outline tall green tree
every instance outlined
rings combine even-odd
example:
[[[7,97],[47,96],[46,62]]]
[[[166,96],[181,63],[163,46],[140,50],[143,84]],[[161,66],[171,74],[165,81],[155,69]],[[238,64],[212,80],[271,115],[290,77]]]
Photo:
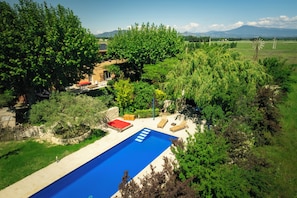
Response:
[[[18,25],[18,16],[16,10],[11,7],[8,3],[0,1],[0,6],[0,46],[1,44],[0,53],[0,92],[2,92],[6,89],[10,89],[13,85],[16,77],[25,75],[24,71],[18,67],[21,63],[20,62],[19,57],[21,57],[21,50],[19,46],[22,46],[21,39],[21,29]]]
[[[184,89],[184,96],[185,98],[194,100],[197,105],[207,111],[211,109],[212,113],[208,117],[221,117],[222,112],[225,113],[232,112],[236,107],[237,102],[240,100],[247,102],[251,101],[254,99],[258,87],[266,83],[268,78],[264,67],[257,63],[244,60],[235,52],[229,51],[225,46],[214,46],[208,47],[204,47],[185,57],[175,69],[168,73],[165,87],[168,94],[174,95],[175,98],[180,98]]]
[[[78,17],[70,10],[60,5],[56,7],[49,6],[45,3],[41,4],[36,3],[30,0],[20,0],[19,4],[16,4],[13,8],[7,3],[1,2],[1,28],[6,29],[0,33],[2,47],[0,56],[1,60],[0,70],[1,76],[1,86],[7,89],[14,89],[19,94],[30,93],[34,93],[34,89],[41,87],[48,89],[62,89],[72,83],[75,83],[85,75],[91,73],[97,60],[98,54],[98,45],[96,39],[89,31],[82,27]]]
[[[175,56],[182,51],[183,47],[183,40],[176,30],[172,28],[162,25],[158,26],[154,24],[141,24],[143,25],[136,24],[127,30],[120,30],[108,44],[108,53],[111,57],[121,59],[125,59],[134,66],[133,70],[134,69],[137,75],[142,74],[143,64],[154,64],[158,61],[164,60],[166,58]]]

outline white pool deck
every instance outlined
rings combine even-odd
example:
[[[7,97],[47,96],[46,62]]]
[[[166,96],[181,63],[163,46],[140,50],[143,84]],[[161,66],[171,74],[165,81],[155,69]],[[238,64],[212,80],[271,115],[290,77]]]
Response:
[[[105,129],[110,133],[104,137],[89,145],[61,159],[57,162],[53,163],[13,184],[0,191],[0,197],[8,197],[21,198],[28,197],[32,195],[70,172],[94,158],[137,132],[146,127],[155,130],[168,134],[176,136],[185,140],[188,135],[187,131],[191,134],[195,133],[197,125],[190,120],[187,120],[188,128],[173,133],[169,130],[172,123],[180,124],[181,120],[175,120],[176,114],[173,115],[167,116],[168,122],[163,129],[157,127],[158,122],[161,120],[161,117],[140,119],[136,119],[133,121],[127,121],[133,123],[133,126],[122,132],[118,132],[109,128]],[[162,170],[163,160],[163,156],[174,157],[169,147],[151,163],[158,170]],[[135,178],[140,178],[144,175],[150,172],[150,167],[149,165],[139,173]]]

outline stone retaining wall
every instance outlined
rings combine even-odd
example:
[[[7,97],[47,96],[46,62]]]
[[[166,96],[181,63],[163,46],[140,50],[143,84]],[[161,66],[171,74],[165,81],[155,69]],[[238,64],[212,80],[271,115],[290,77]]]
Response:
[[[12,128],[16,126],[16,120],[15,113],[9,110],[9,108],[5,107],[6,108],[1,108],[0,111],[0,123],[2,126],[3,127],[12,127]]]

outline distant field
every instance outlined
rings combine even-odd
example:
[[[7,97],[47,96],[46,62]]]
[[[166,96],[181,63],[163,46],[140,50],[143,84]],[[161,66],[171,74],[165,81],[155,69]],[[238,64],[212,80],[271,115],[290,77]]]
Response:
[[[259,51],[258,58],[262,59],[266,57],[281,57],[287,60],[287,63],[292,64],[297,64],[297,41],[277,41],[276,44],[276,49],[272,49],[273,45],[273,41],[271,40],[269,41],[265,41],[264,40],[265,44],[263,49]],[[237,45],[238,46],[234,49],[239,52],[245,57],[249,59],[253,60],[254,55],[255,51],[252,47],[252,42],[247,40],[243,41],[236,41]]]

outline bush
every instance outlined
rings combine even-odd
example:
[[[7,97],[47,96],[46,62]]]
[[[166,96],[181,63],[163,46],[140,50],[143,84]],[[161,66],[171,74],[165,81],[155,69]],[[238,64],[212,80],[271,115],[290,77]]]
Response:
[[[4,93],[0,94],[0,107],[7,106],[8,106],[11,101],[12,103],[13,98],[14,100],[13,92],[9,90],[5,90]]]
[[[152,106],[152,101],[154,93],[154,87],[151,85],[145,82],[140,81],[138,82],[133,83],[134,89],[134,95],[133,102],[132,104],[134,109],[146,109]]]
[[[143,110],[137,110],[133,113],[139,118],[144,118],[153,117],[153,110],[151,109],[147,109]],[[159,108],[155,108],[155,116],[158,116],[160,111]]]
[[[66,92],[59,93],[53,93],[49,100],[45,100],[31,106],[29,119],[32,124],[44,124],[48,127],[54,127],[53,129],[55,133],[64,137],[70,138],[78,136],[86,132],[91,128],[98,125],[104,117],[102,113],[106,108],[105,106],[99,99],[84,95],[80,95],[76,96],[70,93]]]

